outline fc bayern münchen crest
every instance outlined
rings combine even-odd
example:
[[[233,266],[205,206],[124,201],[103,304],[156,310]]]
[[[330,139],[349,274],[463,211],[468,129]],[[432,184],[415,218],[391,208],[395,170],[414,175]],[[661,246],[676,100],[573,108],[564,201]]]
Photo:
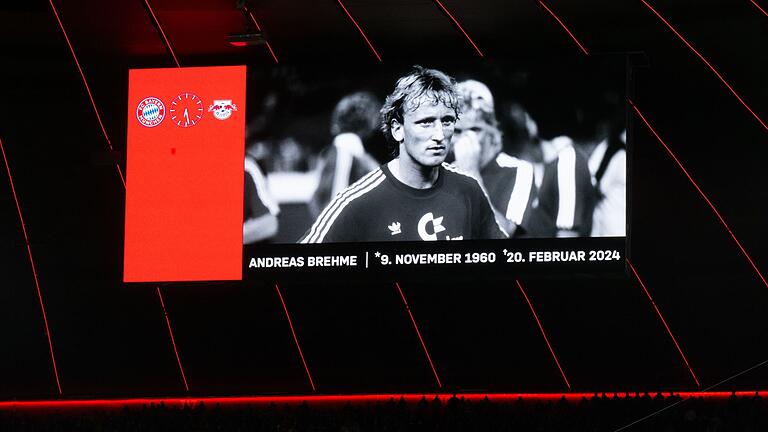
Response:
[[[160,124],[163,120],[165,116],[165,107],[162,101],[155,97],[147,97],[142,100],[137,107],[136,114],[138,120],[144,127],[154,127]]]
[[[237,111],[236,105],[232,103],[232,100],[214,100],[212,105],[209,106],[208,112],[213,112],[214,117],[219,120],[224,120],[228,119],[231,115],[233,111]]]

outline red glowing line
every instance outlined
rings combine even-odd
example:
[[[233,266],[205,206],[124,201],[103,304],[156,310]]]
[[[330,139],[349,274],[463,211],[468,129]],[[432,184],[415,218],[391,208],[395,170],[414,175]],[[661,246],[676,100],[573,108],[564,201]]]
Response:
[[[586,49],[579,41],[558,16],[541,0],[538,1],[544,9],[554,18],[567,33],[583,52],[586,55],[590,55]]]
[[[344,11],[349,18],[351,20],[362,36],[367,44],[373,52],[379,61],[382,62],[382,60],[378,53],[364,32],[344,5],[341,0],[337,0],[337,1]]]
[[[304,367],[313,391],[317,391],[311,375],[301,348],[290,317],[287,307],[280,290],[278,285],[276,282],[275,287],[284,310],[288,321],[291,332],[299,353],[302,363]]]
[[[244,10],[248,15],[260,33],[262,31],[261,27],[253,15],[247,7],[244,7]],[[277,58],[269,42],[265,40],[266,45],[273,59],[274,59],[275,63],[279,63]]]
[[[520,280],[516,280],[516,283],[528,304],[549,350],[564,380],[569,390],[571,389],[571,386],[550,343],[542,325],[535,311],[533,306],[526,293],[519,281]]]
[[[185,375],[184,371],[177,348],[170,321],[166,310],[161,292],[160,287],[156,287],[158,296],[160,300],[161,307],[166,321],[173,348],[175,355],[180,371],[186,391],[189,392],[189,387]]]
[[[30,263],[44,322],[45,332],[47,339],[57,386],[58,392],[61,396],[62,391],[53,348],[47,317],[35,266],[28,237],[19,203],[7,158],[2,141],[0,139],[0,147],[8,175],[12,193],[20,220]]]
[[[768,289],[768,282],[750,256],[732,231],[724,219],[714,205],[704,193],[676,156],[646,119],[633,102],[629,100],[634,110],[649,129],[666,150],[672,158],[715,214],[718,219],[728,232],[740,250],[761,280]]]
[[[275,62],[275,63],[279,63],[277,58],[269,42],[267,41],[265,41],[267,47],[271,55]]]
[[[695,53],[721,81],[737,99],[758,121],[766,130],[768,130],[768,126],[747,104],[716,69],[711,65],[709,61],[694,48],[671,24],[652,7],[644,0],[641,0],[643,4],[647,7],[668,27],[683,41],[685,45]]]
[[[666,330],[673,342],[695,382],[699,389],[701,386],[695,374],[676,339],[653,299],[645,285],[628,258],[626,260],[630,268],[649,299],[653,307],[663,324]]]
[[[761,12],[767,16],[768,16],[768,12],[767,12],[757,3],[753,0],[750,0]]]
[[[394,282],[397,288],[405,305],[406,310],[409,315],[419,340],[422,346],[425,353],[430,366],[432,370],[436,380],[438,384],[438,388],[442,388],[442,385],[435,367],[427,348],[425,343],[422,337],[416,322],[402,290],[398,282]]]
[[[161,25],[148,1],[150,0],[143,0],[148,9],[164,40],[166,45],[170,52],[177,67],[180,67],[180,64],[174,52],[172,47],[163,30]]]
[[[114,150],[103,123],[91,91],[69,38],[52,0],[49,0],[50,5],[72,55],[83,82],[96,116],[98,122],[109,147],[110,151]],[[116,163],[116,167],[123,186],[125,187],[125,179],[118,162]]]
[[[463,34],[473,47],[479,55],[480,57],[484,57],[484,55],[469,35],[463,28],[458,21],[439,0],[435,0],[436,4],[443,10],[454,23]]]
[[[8,161],[5,153],[3,144],[0,138],[0,151],[2,151],[2,154],[8,174],[10,182],[12,193],[17,209],[18,214],[20,219],[22,229],[26,244],[29,244],[28,237],[19,203],[15,189]]]
[[[48,321],[47,318],[38,279],[35,265],[32,257],[31,248],[27,239],[26,242],[26,246],[32,270],[39,301],[44,321],[46,335],[48,343],[57,386],[59,394],[62,394],[62,390],[54,354]]]
[[[120,408],[130,406],[156,405],[163,404],[167,406],[188,406],[203,403],[207,405],[255,405],[304,404],[334,404],[350,402],[362,403],[403,399],[406,403],[416,403],[425,398],[431,399],[437,398],[444,403],[454,397],[470,401],[481,401],[485,399],[502,402],[514,402],[518,400],[547,401],[556,401],[562,399],[577,401],[603,395],[613,398],[626,399],[634,398],[646,393],[653,395],[660,394],[660,392],[629,392],[623,392],[565,393],[437,393],[375,394],[325,395],[272,396],[207,397],[185,398],[150,398],[104,399],[55,400],[0,401],[0,410],[39,409]],[[733,391],[671,392],[666,394],[682,398],[725,399],[732,397],[768,397],[768,391],[764,390],[754,391]]]

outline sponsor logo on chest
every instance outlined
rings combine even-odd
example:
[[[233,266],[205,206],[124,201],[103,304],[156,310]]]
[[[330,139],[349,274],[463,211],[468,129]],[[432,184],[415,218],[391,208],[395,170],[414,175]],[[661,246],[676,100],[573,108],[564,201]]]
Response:
[[[443,224],[444,216],[435,217],[431,211],[421,216],[417,224],[417,232],[420,238],[425,241],[434,241],[443,239],[441,235],[437,235],[447,230]],[[394,221],[387,226],[391,236],[402,234],[402,224],[398,221]],[[454,237],[447,234],[444,236],[444,240],[463,240],[463,235]]]

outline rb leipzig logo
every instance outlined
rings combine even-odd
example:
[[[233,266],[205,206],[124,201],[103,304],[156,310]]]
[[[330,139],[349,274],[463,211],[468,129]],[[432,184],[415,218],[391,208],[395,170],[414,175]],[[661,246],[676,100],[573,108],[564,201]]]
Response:
[[[208,112],[213,112],[214,117],[219,120],[224,120],[228,119],[231,115],[233,111],[237,111],[236,105],[232,103],[232,100],[214,100],[212,105],[209,105]]]
[[[147,97],[142,100],[137,107],[136,114],[138,120],[144,127],[154,127],[159,125],[163,120],[165,116],[165,107],[162,101],[155,97]]]

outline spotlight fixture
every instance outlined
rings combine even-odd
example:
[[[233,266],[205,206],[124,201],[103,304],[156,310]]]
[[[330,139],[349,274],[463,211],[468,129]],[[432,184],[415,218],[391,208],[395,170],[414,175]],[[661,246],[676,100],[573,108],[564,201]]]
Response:
[[[263,33],[259,32],[251,32],[245,33],[230,34],[227,39],[229,44],[233,46],[243,47],[244,46],[252,46],[263,45],[267,42],[264,38]]]

